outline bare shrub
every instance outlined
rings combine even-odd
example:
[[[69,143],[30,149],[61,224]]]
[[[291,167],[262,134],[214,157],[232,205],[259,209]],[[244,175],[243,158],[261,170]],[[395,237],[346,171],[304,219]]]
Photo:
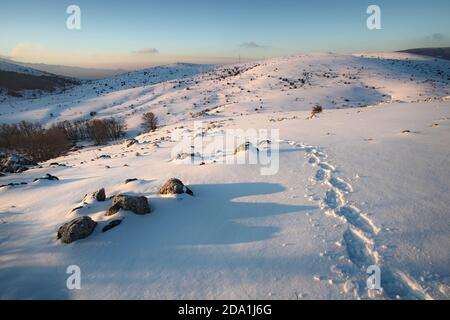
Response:
[[[0,125],[0,148],[10,151],[14,151],[28,156],[35,162],[45,161],[62,155],[70,149],[71,145],[63,131],[57,128],[44,129],[40,124],[22,121],[18,124],[4,125]]]
[[[103,144],[123,137],[126,128],[123,120],[117,120],[113,118],[108,119],[80,120],[74,122],[66,121],[59,122],[46,129],[37,123],[22,121],[17,124],[0,124],[0,149],[7,151],[20,153],[28,156],[35,162],[42,162],[62,155],[69,151],[73,144],[78,141],[88,139],[93,141],[97,144]]]
[[[148,113],[143,114],[142,121],[143,121],[142,126],[143,127],[145,132],[152,132],[156,130],[158,125],[158,118],[152,112],[148,112]]]
[[[323,111],[323,110],[322,106],[318,105],[317,104],[314,108],[313,106],[312,113],[314,115],[324,112]]]
[[[313,107],[312,110],[311,115],[306,119],[312,119],[318,115],[316,114],[322,113],[323,111],[323,110],[322,106],[318,105],[317,105]]]
[[[104,144],[109,141],[118,139],[122,137],[126,128],[123,120],[117,120],[113,118],[107,119],[96,119],[86,122],[86,129],[88,137],[97,144]]]

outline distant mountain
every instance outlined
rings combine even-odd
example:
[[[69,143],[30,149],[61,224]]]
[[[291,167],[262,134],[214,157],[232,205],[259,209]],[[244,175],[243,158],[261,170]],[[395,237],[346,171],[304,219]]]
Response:
[[[35,69],[7,62],[3,61],[0,61],[0,93],[5,93],[10,96],[17,97],[21,97],[25,95],[35,96],[38,93],[32,91],[49,92],[55,92],[64,90],[80,83],[78,80],[72,78],[64,77],[49,73],[40,71]]]
[[[443,59],[450,60],[450,47],[444,47],[442,48],[420,48],[398,51],[401,52],[416,54],[426,56]]]
[[[102,79],[117,75],[126,72],[126,70],[120,69],[107,69],[85,68],[68,66],[58,65],[52,65],[40,63],[30,63],[20,62],[3,58],[0,61],[30,68],[52,74],[66,77],[75,78],[82,80],[95,80]]]

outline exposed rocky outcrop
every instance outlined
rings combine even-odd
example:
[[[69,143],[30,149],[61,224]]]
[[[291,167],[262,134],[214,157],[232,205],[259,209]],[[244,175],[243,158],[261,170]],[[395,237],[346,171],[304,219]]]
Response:
[[[83,239],[87,237],[92,234],[95,229],[97,222],[93,221],[90,217],[86,216],[82,216],[75,219],[67,223],[60,227],[57,233],[57,238],[63,242],[68,244],[78,240]]]
[[[28,170],[30,167],[38,165],[35,163],[31,160],[23,156],[22,156],[15,154],[10,154],[0,153],[0,172],[13,173],[19,173]]]
[[[22,182],[18,183],[10,182],[12,183],[0,185],[0,188],[2,188],[10,186],[16,186],[27,185],[27,182]]]
[[[35,182],[36,182],[40,180],[59,181],[58,180],[60,179],[57,177],[47,173],[44,177],[36,178],[32,181]]]
[[[176,178],[171,178],[161,187],[159,192],[164,195],[171,194],[181,194],[185,193],[191,195],[191,196],[195,195],[193,193],[189,188],[184,185],[182,181]]]

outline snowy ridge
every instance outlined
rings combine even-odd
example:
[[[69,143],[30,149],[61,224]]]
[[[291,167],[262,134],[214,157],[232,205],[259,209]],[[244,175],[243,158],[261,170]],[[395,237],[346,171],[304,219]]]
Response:
[[[42,72],[31,68],[25,67],[15,64],[0,60],[0,71],[6,71],[13,72],[35,76],[42,76],[49,75],[48,73]]]

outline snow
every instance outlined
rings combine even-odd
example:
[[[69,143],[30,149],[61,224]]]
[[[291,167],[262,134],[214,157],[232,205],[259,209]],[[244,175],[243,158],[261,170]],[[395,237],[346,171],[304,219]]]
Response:
[[[0,122],[34,119],[49,124],[57,120],[81,118],[93,110],[101,117],[114,115],[126,118],[130,136],[138,135],[140,118],[143,112],[154,111],[164,126],[153,133],[137,136],[139,143],[127,148],[122,141],[101,147],[87,147],[23,173],[0,177],[0,184],[25,181],[28,185],[0,188],[0,299],[56,298],[61,299],[442,299],[450,298],[449,249],[450,125],[449,78],[450,62],[428,58],[413,59],[408,54],[346,55],[326,54],[299,55],[234,66],[173,66],[154,70],[155,80],[140,72],[104,80],[112,88],[98,94],[91,91],[104,82],[88,83],[63,94],[2,104]],[[172,152],[178,145],[171,137],[175,132],[194,133],[195,123],[202,120],[205,138],[224,137],[228,130],[278,129],[279,137],[269,137],[272,145],[279,145],[278,173],[263,176],[260,164],[238,164],[239,160],[256,152],[234,154],[233,149],[214,145],[212,154],[177,160]],[[111,218],[103,215],[112,201],[100,202],[90,201],[88,206],[74,211],[85,195],[105,186],[107,197],[120,193],[147,196],[153,211],[144,217],[123,210]],[[80,215],[87,215],[99,223],[94,235],[66,246],[55,239],[60,225]],[[195,195],[159,196],[158,189],[171,177],[180,178]],[[367,267],[375,264],[381,267],[383,292],[366,291]],[[82,270],[81,290],[66,289],[66,267],[77,264]],[[102,234],[101,228],[114,219],[124,219],[121,225]],[[60,181],[31,181],[47,173],[60,177]],[[325,111],[309,120],[311,108],[319,103]],[[262,155],[268,146],[262,143],[267,137],[256,140]],[[66,166],[48,166],[53,161]],[[231,69],[244,71],[229,75]],[[131,177],[139,180],[125,184]],[[99,159],[100,154],[112,157]],[[299,81],[309,79],[303,86]]]

